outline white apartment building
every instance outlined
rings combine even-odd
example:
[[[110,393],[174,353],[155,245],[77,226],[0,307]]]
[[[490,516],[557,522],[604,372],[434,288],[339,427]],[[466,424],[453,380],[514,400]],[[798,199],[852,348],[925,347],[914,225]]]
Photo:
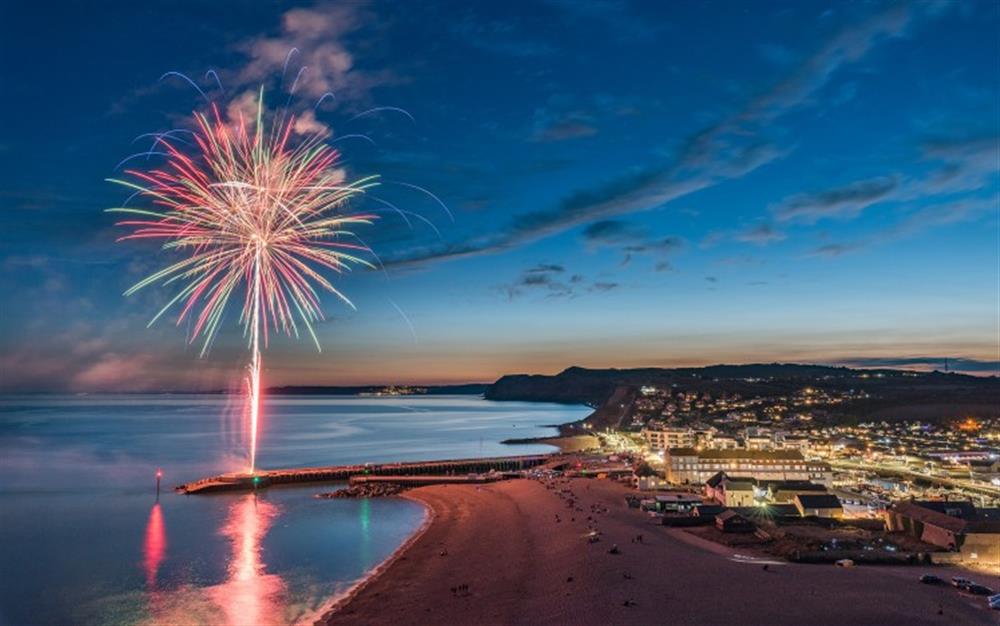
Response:
[[[824,469],[816,463],[806,461],[798,450],[758,450],[736,449],[721,450],[717,449],[700,451],[690,447],[668,448],[665,455],[666,477],[669,482],[677,484],[702,484],[712,476],[721,471],[734,478],[753,478],[761,480],[818,480]]]
[[[657,451],[683,447],[691,447],[695,445],[695,431],[689,427],[667,426],[644,428],[642,434],[648,446],[652,449]]]

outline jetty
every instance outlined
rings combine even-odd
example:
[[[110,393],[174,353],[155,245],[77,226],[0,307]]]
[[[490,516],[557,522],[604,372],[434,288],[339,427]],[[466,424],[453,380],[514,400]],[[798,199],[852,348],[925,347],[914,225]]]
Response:
[[[349,482],[355,477],[405,477],[433,476],[439,480],[444,476],[457,476],[473,474],[516,472],[536,467],[552,460],[556,454],[541,454],[503,457],[366,464],[267,470],[261,470],[254,473],[231,473],[202,479],[175,487],[175,491],[182,494],[200,494],[231,491],[246,491],[274,486],[316,483]]]

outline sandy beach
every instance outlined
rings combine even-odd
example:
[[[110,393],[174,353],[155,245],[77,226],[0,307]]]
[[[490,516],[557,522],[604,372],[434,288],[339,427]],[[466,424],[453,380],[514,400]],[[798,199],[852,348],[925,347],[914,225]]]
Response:
[[[921,585],[916,580],[926,567],[870,567],[838,568],[830,565],[764,564],[737,557],[730,549],[654,523],[624,503],[625,486],[606,480],[570,479],[544,482],[526,479],[481,486],[450,485],[415,488],[405,496],[422,502],[433,511],[433,521],[396,559],[321,623],[330,625],[387,624],[720,624],[817,625],[864,624],[998,624],[1000,614],[986,610],[983,598],[964,595],[951,588]],[[591,544],[586,537],[593,527],[601,533],[600,541]],[[975,575],[977,581],[997,588],[1000,581]],[[962,571],[930,568],[944,578]],[[608,552],[617,544],[619,554]]]

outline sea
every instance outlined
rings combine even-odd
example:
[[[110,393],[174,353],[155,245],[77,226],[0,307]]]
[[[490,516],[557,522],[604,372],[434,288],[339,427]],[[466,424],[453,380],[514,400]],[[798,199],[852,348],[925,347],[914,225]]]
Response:
[[[0,395],[0,625],[228,624],[233,626],[312,623],[326,608],[398,549],[426,520],[424,507],[405,498],[317,499],[315,494],[339,488],[337,484],[263,489],[257,492],[194,496],[176,495],[173,486],[201,477],[246,469],[249,463],[241,399],[231,395]],[[547,445],[505,445],[503,439],[555,435],[554,425],[579,419],[590,413],[588,407],[516,402],[491,402],[476,396],[398,396],[394,397],[274,396],[265,398],[256,467],[267,469],[320,465],[512,455],[552,451]]]

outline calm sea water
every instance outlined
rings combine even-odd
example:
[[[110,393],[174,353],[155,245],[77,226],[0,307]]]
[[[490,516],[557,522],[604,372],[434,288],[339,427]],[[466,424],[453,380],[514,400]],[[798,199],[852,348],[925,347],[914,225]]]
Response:
[[[259,495],[180,496],[173,493],[172,485],[211,474],[243,468],[247,465],[238,399],[223,396],[131,395],[127,396],[0,396],[0,624],[284,624],[311,621],[327,602],[392,553],[424,520],[422,507],[404,499],[320,500],[312,497],[330,486],[263,490]],[[384,398],[270,397],[267,401],[257,465],[265,468],[518,454],[549,450],[547,446],[506,446],[498,443],[505,438],[553,434],[546,426],[578,419],[590,411],[586,408],[526,403],[495,403],[469,396]],[[156,501],[155,470],[163,469],[163,491]]]

